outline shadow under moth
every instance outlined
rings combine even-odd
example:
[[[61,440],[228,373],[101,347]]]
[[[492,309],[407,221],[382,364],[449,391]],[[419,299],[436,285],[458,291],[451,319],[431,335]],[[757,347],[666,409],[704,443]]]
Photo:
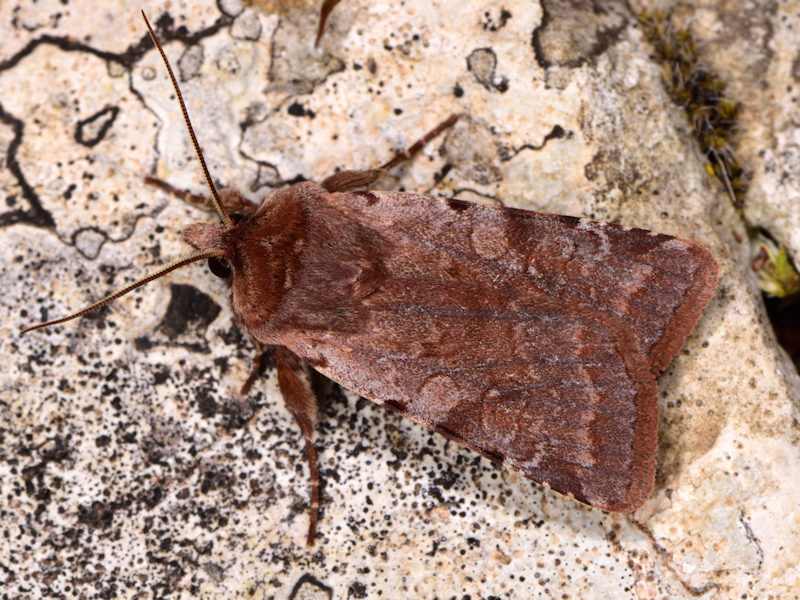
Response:
[[[260,353],[243,392],[253,384],[263,352],[272,352],[282,394],[305,439],[311,485],[308,543],[313,542],[319,503],[317,462],[313,440],[316,401],[308,378],[310,366],[345,387],[560,493],[603,510],[625,512],[639,508],[653,489],[658,421],[656,377],[678,352],[715,290],[718,266],[708,249],[697,243],[645,230],[569,216],[560,216],[413,193],[362,191],[388,169],[406,159],[455,121],[454,116],[378,170],[337,172],[318,183],[304,181],[273,190],[258,204],[230,188],[217,192],[206,167],[174,75],[146,17],[147,28],[166,65],[221,223],[191,225],[183,237],[196,251],[75,314],[24,330],[28,331],[76,318],[186,264],[207,259],[213,273],[229,280],[234,319],[255,342]]]

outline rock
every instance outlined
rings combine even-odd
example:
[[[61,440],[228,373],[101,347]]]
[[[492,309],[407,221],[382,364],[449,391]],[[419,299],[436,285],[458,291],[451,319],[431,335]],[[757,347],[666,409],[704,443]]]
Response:
[[[209,0],[151,16],[173,65],[185,57],[183,93],[215,181],[260,199],[266,186],[300,177],[319,180],[337,168],[374,168],[452,113],[463,115],[457,127],[428,144],[423,153],[380,181],[386,186],[623,223],[696,240],[711,247],[721,266],[719,288],[684,348],[659,379],[660,421],[657,487],[644,507],[628,516],[606,514],[549,491],[378,406],[325,384],[317,441],[323,485],[322,510],[316,545],[306,549],[308,482],[303,444],[269,367],[247,398],[236,397],[255,351],[233,323],[226,286],[199,262],[77,321],[18,337],[22,327],[78,309],[188,251],[179,235],[192,222],[213,222],[215,216],[141,182],[149,174],[197,194],[207,193],[165,73],[135,9],[119,14],[106,3],[81,2],[62,14],[0,8],[9,32],[0,60],[3,213],[1,277],[7,314],[0,343],[7,365],[0,379],[3,443],[0,474],[6,542],[15,559],[0,572],[3,591],[20,598],[80,592],[113,596],[283,597],[292,594],[369,597],[529,597],[532,586],[551,596],[606,597],[784,596],[798,587],[797,503],[800,459],[795,431],[800,382],[771,335],[751,273],[744,227],[720,183],[708,176],[681,109],[671,103],[634,17],[622,2],[597,11],[552,3],[398,3],[346,0],[334,9],[319,49],[312,49],[318,3],[249,3],[245,34],[231,36],[232,19]],[[756,199],[796,194],[797,166],[792,160],[793,104],[754,92],[743,155],[757,172],[746,208],[747,217],[779,213]],[[761,17],[762,34],[736,38],[739,56],[761,56],[758,76],[776,91],[791,84],[789,29],[777,7]],[[791,205],[784,225],[768,224],[792,245],[798,211]],[[772,136],[758,129],[761,106],[779,115]],[[724,30],[725,16],[703,12],[706,31]],[[84,139],[75,135],[81,123],[94,125]]]

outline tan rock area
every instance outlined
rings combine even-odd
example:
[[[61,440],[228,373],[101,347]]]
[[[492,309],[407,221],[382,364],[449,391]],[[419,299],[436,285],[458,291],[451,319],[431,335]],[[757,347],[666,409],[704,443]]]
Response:
[[[743,222],[720,182],[709,175],[683,111],[670,100],[651,50],[628,4],[465,0],[343,1],[334,9],[319,47],[314,48],[317,2],[63,2],[0,3],[0,280],[5,318],[0,328],[0,551],[0,589],[12,598],[793,598],[800,587],[800,467],[797,372],[773,338],[753,275]],[[710,247],[721,267],[717,291],[684,347],[659,378],[660,429],[656,486],[645,506],[629,515],[606,514],[544,488],[329,382],[317,381],[322,402],[317,430],[323,505],[316,543],[306,548],[308,474],[302,439],[282,400],[271,364],[246,398],[236,394],[250,370],[255,348],[234,324],[227,287],[200,263],[181,269],[80,320],[20,336],[22,328],[70,313],[188,252],[179,233],[194,222],[213,222],[216,216],[142,182],[146,174],[200,195],[207,192],[166,73],[140,18],[146,10],[181,81],[182,92],[215,181],[257,200],[281,183],[381,164],[454,112],[460,120],[413,159],[380,180],[380,189],[409,190],[620,223],[695,240]],[[757,2],[759,10],[702,6],[694,22],[704,52],[744,104],[741,160],[755,173],[743,213],[800,253],[800,186],[798,105],[800,6]]]

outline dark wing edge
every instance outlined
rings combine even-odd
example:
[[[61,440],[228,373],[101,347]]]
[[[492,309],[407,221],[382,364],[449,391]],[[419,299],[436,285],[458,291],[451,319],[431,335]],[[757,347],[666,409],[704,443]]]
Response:
[[[625,320],[608,313],[604,313],[603,324],[613,331],[619,355],[624,361],[627,373],[635,391],[634,402],[636,413],[630,450],[632,461],[628,469],[627,486],[622,490],[615,488],[613,484],[606,485],[604,481],[596,481],[589,486],[575,486],[568,476],[563,481],[550,480],[541,483],[567,496],[594,507],[611,512],[628,513],[638,509],[649,497],[654,488],[659,419],[657,385],[647,360],[638,348],[636,337]],[[533,480],[539,479],[507,462],[503,464]],[[591,318],[598,313],[587,306],[585,318]],[[604,440],[604,445],[617,446],[620,440]],[[606,468],[607,472],[613,473],[618,464],[609,464]]]
[[[614,502],[601,506],[591,501],[587,503],[612,512],[629,513],[641,507],[651,494],[654,486],[658,437],[659,416],[657,383],[650,369],[650,363],[637,348],[636,338],[626,322],[619,318],[614,318],[607,323],[614,331],[618,344],[620,355],[624,358],[630,378],[635,388],[636,419],[632,447],[633,463],[630,470],[630,483],[625,493]],[[576,498],[583,502],[587,500]]]
[[[648,358],[652,372],[656,376],[663,371],[683,346],[688,336],[702,315],[702,311],[710,301],[716,289],[719,267],[710,250],[704,246],[693,241],[674,238],[687,245],[698,264],[692,276],[692,283],[684,296],[684,301],[676,308],[672,317],[668,322],[661,337],[651,348]]]

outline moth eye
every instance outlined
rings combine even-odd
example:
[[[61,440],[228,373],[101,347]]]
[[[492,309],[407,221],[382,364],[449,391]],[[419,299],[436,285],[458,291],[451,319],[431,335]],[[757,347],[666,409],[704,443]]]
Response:
[[[229,214],[229,217],[234,224],[237,224],[243,221],[247,217],[241,213],[235,212]]]
[[[208,265],[211,272],[216,276],[225,279],[230,278],[232,273],[232,268],[229,262],[225,258],[217,257],[212,257],[208,259]]]

